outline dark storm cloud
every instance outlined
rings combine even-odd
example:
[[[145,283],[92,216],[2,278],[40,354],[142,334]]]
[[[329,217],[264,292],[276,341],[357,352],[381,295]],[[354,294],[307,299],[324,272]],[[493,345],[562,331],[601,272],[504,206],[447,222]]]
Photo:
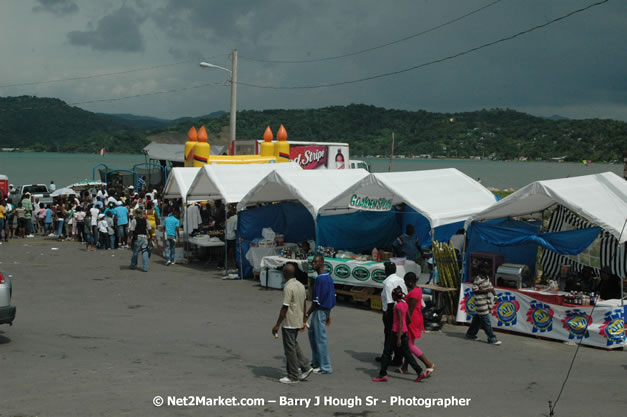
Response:
[[[226,40],[234,46],[242,42],[250,42],[254,43],[266,33],[279,30],[285,22],[302,16],[303,8],[296,2],[287,2],[279,0],[271,0],[262,2],[257,0],[243,0],[231,2],[199,0],[167,0],[164,6],[154,12],[153,17],[160,27],[173,38],[182,39],[196,39],[199,35],[216,40]]]
[[[37,0],[38,5],[35,6],[31,9],[35,12],[49,12],[59,16],[77,12],[79,8],[74,1],[70,0]]]
[[[145,51],[145,44],[144,39],[140,31],[140,26],[144,19],[134,9],[127,7],[123,7],[112,13],[102,18],[97,24],[96,28],[92,30],[82,31],[73,31],[68,33],[68,38],[71,44],[77,46],[88,46],[95,50],[108,51],[137,52]]]

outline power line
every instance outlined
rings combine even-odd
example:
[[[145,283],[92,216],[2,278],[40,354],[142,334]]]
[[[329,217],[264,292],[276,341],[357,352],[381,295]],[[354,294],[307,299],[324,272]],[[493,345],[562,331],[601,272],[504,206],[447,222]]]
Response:
[[[518,37],[535,31],[594,7],[608,2],[610,0],[603,0],[573,11],[544,23],[522,31],[510,36],[504,37],[494,41],[445,57],[403,69],[353,80],[324,84],[304,86],[280,86],[262,85],[238,81],[237,84],[249,87],[265,89],[287,90],[294,89],[310,89],[325,88],[358,83],[400,74],[429,66],[435,64],[451,60],[480,50]]]
[[[0,85],[0,88],[14,87],[23,86],[40,85],[60,82],[81,80],[112,76],[137,72],[149,71],[167,67],[179,65],[191,62],[195,62],[195,60],[185,60],[172,63],[152,66],[113,72],[103,73],[79,76],[50,80],[8,84]],[[227,54],[220,54],[205,58],[209,60],[214,58],[229,55]]]
[[[76,105],[89,104],[103,102],[109,102],[123,100],[133,98],[156,95],[166,94],[194,89],[211,86],[224,86],[228,84],[224,83],[204,83],[182,88],[166,90],[157,91],[146,93],[113,98],[91,100],[87,101],[80,102],[68,103],[70,105]]]
[[[334,60],[357,55],[379,49],[399,43],[418,37],[452,24],[477,13],[501,2],[503,0],[497,0],[490,3],[454,19],[417,33],[386,43],[376,46],[345,54],[333,56],[303,60],[270,60],[255,58],[249,58],[245,56],[241,56],[238,58],[245,60],[264,63],[287,64],[298,64],[320,62]]]

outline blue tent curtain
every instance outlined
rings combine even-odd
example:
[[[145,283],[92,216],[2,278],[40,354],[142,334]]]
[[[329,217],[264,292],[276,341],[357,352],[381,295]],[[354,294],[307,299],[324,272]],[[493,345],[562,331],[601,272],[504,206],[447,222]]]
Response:
[[[318,217],[317,245],[321,246],[347,250],[358,253],[366,251],[370,252],[374,247],[381,248],[389,247],[395,238],[401,234],[399,214],[394,209],[387,212],[380,212],[360,211],[348,214]]]
[[[520,264],[527,265],[532,273],[535,273],[535,269],[537,250],[537,244],[534,242],[521,243],[515,246],[498,246],[483,240],[480,233],[476,232],[476,228],[483,226],[490,227],[494,226],[524,230],[528,233],[540,233],[540,222],[524,222],[502,219],[488,221],[483,223],[473,222],[467,230],[467,236],[468,242],[464,257],[464,282],[471,280],[469,268],[470,266],[470,255],[475,252],[502,253],[507,263]]]
[[[524,244],[533,243],[560,254],[567,255],[575,255],[584,251],[597,237],[601,231],[601,227],[596,227],[559,232],[539,233],[537,231],[522,227],[521,225],[511,226],[500,224],[496,225],[492,224],[478,223],[473,225],[473,231],[479,234],[482,240],[496,246],[515,246]]]
[[[414,225],[415,231],[421,245],[424,249],[431,247],[431,226],[429,221],[426,217],[407,205],[403,205],[401,210],[403,214],[402,219],[402,231],[404,232],[407,225],[411,224]],[[460,229],[464,229],[464,223],[463,221],[436,227],[434,231],[435,233],[434,240],[440,242],[448,242],[453,235]]]
[[[253,268],[245,257],[250,247],[250,242],[261,237],[262,228],[269,227],[277,233],[284,234],[285,242],[301,242],[314,239],[314,224],[312,216],[302,204],[298,203],[285,202],[285,203],[273,204],[238,212],[236,257],[237,263],[244,278],[252,277]]]

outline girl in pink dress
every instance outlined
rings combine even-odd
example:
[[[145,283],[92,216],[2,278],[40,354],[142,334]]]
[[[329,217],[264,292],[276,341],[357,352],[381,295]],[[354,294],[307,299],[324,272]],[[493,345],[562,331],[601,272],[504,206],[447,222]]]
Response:
[[[403,277],[408,290],[407,300],[408,308],[408,314],[410,318],[408,329],[409,348],[411,353],[423,362],[427,368],[421,375],[423,379],[431,376],[436,367],[415,344],[415,340],[420,338],[424,330],[424,322],[422,314],[422,309],[424,305],[421,288],[416,286],[417,278],[413,272],[409,272]],[[408,364],[406,360],[398,371],[405,374],[408,373]]]

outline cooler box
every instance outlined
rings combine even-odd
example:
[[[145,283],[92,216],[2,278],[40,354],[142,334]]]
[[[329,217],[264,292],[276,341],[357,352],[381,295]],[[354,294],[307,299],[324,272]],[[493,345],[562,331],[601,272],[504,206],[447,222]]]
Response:
[[[260,283],[262,287],[272,288],[277,289],[283,289],[285,282],[282,271],[274,269],[263,269],[260,274]]]
[[[8,177],[4,175],[0,175],[0,196],[5,196],[5,198],[8,194],[9,187],[8,186]]]

